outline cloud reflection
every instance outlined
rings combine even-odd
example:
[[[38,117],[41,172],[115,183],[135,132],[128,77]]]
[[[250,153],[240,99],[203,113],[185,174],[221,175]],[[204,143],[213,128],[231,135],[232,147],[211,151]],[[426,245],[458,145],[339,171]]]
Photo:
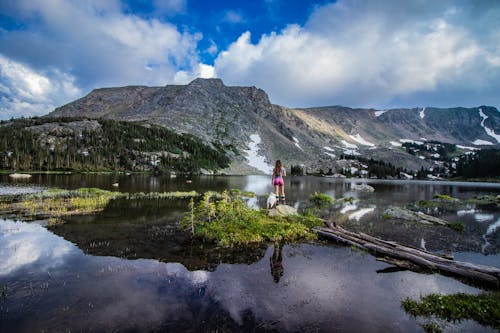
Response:
[[[7,275],[29,265],[38,265],[43,269],[55,267],[64,263],[65,257],[72,252],[78,251],[74,245],[51,233],[41,226],[35,223],[16,222],[8,220],[0,220],[0,259],[0,276]]]

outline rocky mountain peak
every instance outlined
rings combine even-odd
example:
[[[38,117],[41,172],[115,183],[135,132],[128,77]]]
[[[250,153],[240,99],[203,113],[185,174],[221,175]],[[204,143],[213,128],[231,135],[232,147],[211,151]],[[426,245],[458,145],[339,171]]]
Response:
[[[220,89],[224,87],[226,87],[225,86],[222,80],[218,78],[196,78],[187,85],[188,87],[201,88],[216,88]]]

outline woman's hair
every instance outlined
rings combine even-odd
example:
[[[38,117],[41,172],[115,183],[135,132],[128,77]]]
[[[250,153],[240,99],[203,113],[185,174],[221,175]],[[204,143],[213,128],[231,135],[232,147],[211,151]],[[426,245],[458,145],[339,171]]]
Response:
[[[279,160],[277,160],[275,164],[274,173],[276,176],[280,175],[282,166],[282,162]]]

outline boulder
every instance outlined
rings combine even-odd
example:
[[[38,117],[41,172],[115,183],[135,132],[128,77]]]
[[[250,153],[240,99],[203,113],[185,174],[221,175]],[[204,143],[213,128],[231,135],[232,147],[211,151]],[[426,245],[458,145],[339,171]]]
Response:
[[[417,222],[425,224],[435,224],[447,226],[449,223],[442,219],[425,214],[421,212],[415,212],[404,208],[396,207],[390,207],[384,211],[384,215],[390,218],[401,219],[409,221]]]
[[[364,192],[374,192],[375,190],[372,186],[365,184],[352,184],[351,186],[351,190],[355,191]]]
[[[10,174],[9,177],[16,179],[22,179],[31,178],[32,176],[31,174],[27,174],[13,173],[14,174]]]
[[[269,216],[270,217],[281,216],[298,215],[297,209],[293,207],[286,205],[279,205],[274,208],[270,209],[268,214]]]

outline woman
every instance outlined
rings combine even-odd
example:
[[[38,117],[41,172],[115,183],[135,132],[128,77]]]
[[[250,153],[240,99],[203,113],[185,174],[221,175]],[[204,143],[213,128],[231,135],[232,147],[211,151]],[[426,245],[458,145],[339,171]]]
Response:
[[[273,170],[272,181],[273,185],[275,188],[277,202],[281,204],[285,204],[284,182],[284,178],[286,175],[286,171],[282,164],[281,160],[277,160],[275,164],[275,166]]]

